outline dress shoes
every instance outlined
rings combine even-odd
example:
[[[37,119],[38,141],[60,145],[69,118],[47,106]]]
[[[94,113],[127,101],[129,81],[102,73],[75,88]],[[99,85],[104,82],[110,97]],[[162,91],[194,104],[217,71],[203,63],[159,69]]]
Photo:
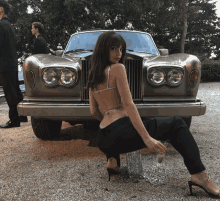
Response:
[[[1,123],[0,128],[9,128],[16,127],[20,127],[20,121],[18,120],[12,120],[14,121],[9,120],[6,124],[2,124]]]
[[[28,120],[27,116],[19,116],[20,123],[21,122],[28,122]]]

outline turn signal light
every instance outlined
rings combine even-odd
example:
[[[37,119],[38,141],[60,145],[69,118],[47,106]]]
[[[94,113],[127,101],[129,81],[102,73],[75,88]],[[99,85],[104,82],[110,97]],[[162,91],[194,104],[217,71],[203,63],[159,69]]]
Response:
[[[30,88],[33,89],[35,86],[35,81],[34,83],[35,77],[35,76],[33,72],[34,71],[28,70],[26,73],[26,80]]]
[[[190,74],[190,86],[191,88],[195,87],[196,83],[197,84],[199,77],[199,71],[197,70],[192,70]]]

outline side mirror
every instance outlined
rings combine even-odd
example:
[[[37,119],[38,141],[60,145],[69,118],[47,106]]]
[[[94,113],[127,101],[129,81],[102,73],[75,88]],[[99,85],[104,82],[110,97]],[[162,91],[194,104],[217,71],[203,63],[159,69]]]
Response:
[[[55,50],[55,55],[58,56],[62,56],[62,55],[64,51],[65,50],[57,50],[56,52]]]
[[[165,56],[169,55],[169,50],[167,49],[159,49],[160,54],[161,56]]]

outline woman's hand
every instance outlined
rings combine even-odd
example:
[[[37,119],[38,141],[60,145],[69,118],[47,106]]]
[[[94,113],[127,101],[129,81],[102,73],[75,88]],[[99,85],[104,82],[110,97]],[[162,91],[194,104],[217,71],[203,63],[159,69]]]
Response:
[[[144,142],[149,149],[153,150],[157,153],[161,154],[165,154],[166,150],[166,147],[160,142],[151,137],[148,138],[148,139],[144,141]]]

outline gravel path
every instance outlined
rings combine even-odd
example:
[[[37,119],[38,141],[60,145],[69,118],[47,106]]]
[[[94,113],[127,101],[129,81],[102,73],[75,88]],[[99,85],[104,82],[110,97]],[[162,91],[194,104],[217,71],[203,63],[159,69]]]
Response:
[[[187,183],[189,175],[181,157],[172,147],[169,148],[162,164],[158,166],[156,162],[156,155],[150,152],[146,149],[142,151],[142,158],[145,180],[137,181],[126,178],[126,176],[116,177],[112,177],[110,182],[108,182],[108,176],[105,167],[106,162],[105,157],[96,146],[94,139],[95,132],[86,130],[80,125],[72,127],[67,123],[63,122],[62,132],[63,136],[69,136],[68,140],[64,137],[58,141],[43,141],[38,139],[34,136],[30,122],[22,124],[21,128],[3,129],[0,130],[0,159],[1,163],[0,170],[0,201],[53,201],[57,200],[68,201],[76,200],[115,201],[135,200],[139,201],[152,200],[212,200],[202,191],[196,190],[196,196],[190,197]],[[198,144],[201,154],[202,160],[206,166],[208,173],[220,188],[220,174],[219,170],[220,164],[220,147],[219,143],[220,139],[219,133],[220,129],[219,125],[220,119],[219,115],[220,111],[220,87],[219,83],[201,83],[198,95],[207,105],[207,110],[205,115],[198,117],[193,117],[191,130]],[[4,103],[0,105],[0,124],[6,122],[8,118],[7,115],[8,106]],[[122,155],[122,166],[124,170],[126,166],[125,155]]]

